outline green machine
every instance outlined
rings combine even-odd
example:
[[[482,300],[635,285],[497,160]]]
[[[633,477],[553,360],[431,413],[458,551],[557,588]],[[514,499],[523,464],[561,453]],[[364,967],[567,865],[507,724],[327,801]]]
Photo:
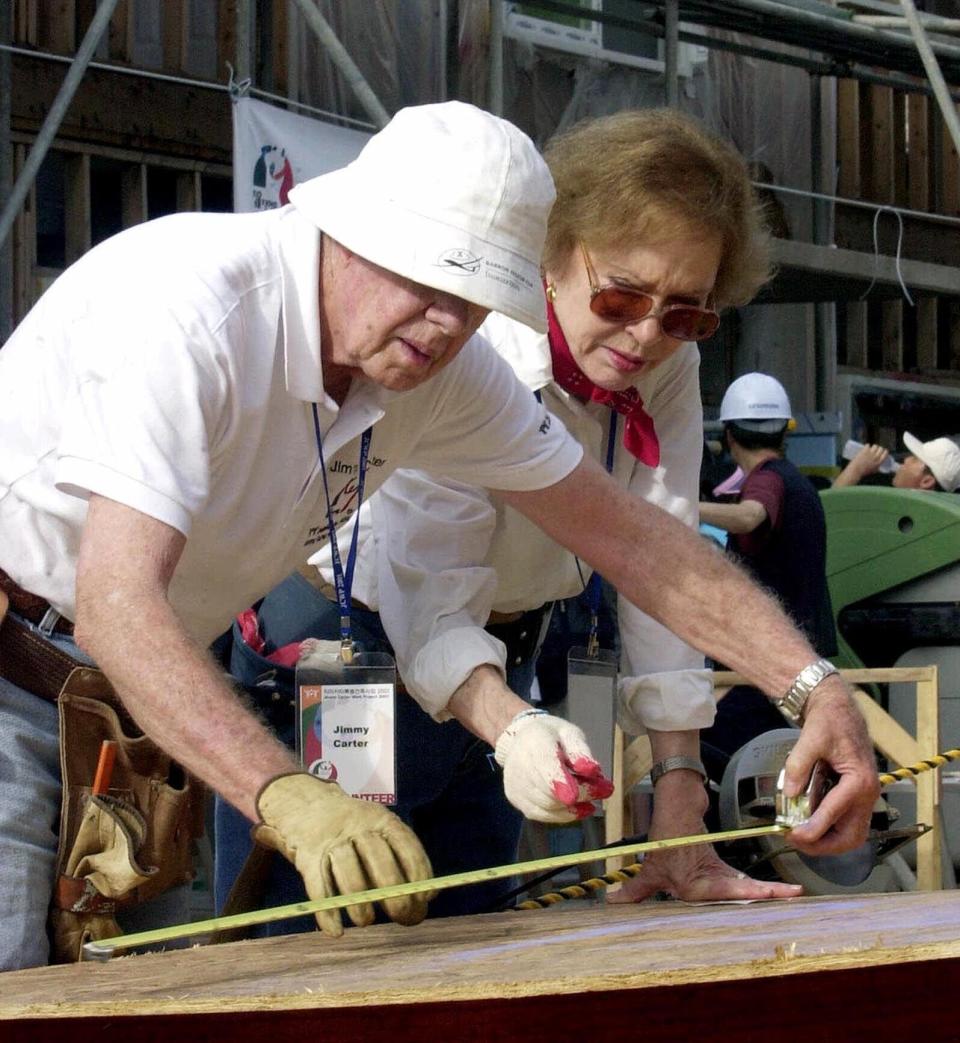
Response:
[[[821,492],[827,527],[827,575],[838,637],[839,653],[833,660],[841,667],[939,666],[941,745],[945,748],[960,745],[960,494],[860,486]],[[945,773],[943,806],[946,834],[953,862],[960,865],[960,787]],[[890,684],[886,710],[912,734],[915,729],[914,686]],[[912,804],[912,797],[894,798],[890,801],[912,819],[912,812],[901,803]]]
[[[827,527],[827,576],[837,628],[840,652],[835,661],[840,667],[892,667],[909,649],[960,646],[960,495],[879,487],[861,486],[821,492]]]

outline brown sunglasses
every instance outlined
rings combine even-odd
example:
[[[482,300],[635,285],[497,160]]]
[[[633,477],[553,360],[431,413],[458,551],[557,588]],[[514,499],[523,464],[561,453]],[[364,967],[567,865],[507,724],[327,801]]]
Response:
[[[580,246],[586,268],[591,292],[590,301],[590,310],[603,320],[620,325],[626,325],[647,318],[658,318],[663,334],[682,341],[698,341],[711,337],[716,331],[720,323],[720,316],[716,311],[679,303],[666,305],[656,310],[654,298],[643,291],[614,284],[600,286],[585,247],[581,241]]]

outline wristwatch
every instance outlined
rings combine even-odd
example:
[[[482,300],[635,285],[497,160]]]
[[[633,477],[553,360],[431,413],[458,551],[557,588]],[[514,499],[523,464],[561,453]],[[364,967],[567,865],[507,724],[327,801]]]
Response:
[[[788,721],[798,726],[802,724],[803,712],[807,699],[815,688],[825,679],[831,675],[840,673],[829,660],[821,659],[803,668],[782,698],[775,700],[774,704]]]
[[[703,764],[699,759],[684,755],[674,755],[657,762],[652,767],[650,771],[651,784],[655,786],[659,779],[668,772],[679,769],[688,769],[700,774],[705,783],[708,776]]]

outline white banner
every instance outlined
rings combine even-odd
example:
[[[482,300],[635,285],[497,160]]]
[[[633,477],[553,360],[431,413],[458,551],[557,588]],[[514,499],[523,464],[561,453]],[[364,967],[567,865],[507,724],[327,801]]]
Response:
[[[234,211],[241,212],[272,209],[286,204],[288,190],[296,183],[345,165],[355,158],[371,134],[336,126],[264,103],[249,97],[234,100],[233,109],[234,148],[233,153],[234,179]]]

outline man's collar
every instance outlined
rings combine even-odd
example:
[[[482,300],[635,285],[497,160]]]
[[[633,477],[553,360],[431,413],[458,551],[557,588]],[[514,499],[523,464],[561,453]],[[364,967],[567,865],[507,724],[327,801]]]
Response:
[[[278,249],[282,281],[282,329],[286,388],[291,395],[301,400],[320,403],[326,409],[336,412],[337,406],[324,390],[321,351],[320,312],[320,284],[321,232],[293,207],[288,207],[279,224]]]

